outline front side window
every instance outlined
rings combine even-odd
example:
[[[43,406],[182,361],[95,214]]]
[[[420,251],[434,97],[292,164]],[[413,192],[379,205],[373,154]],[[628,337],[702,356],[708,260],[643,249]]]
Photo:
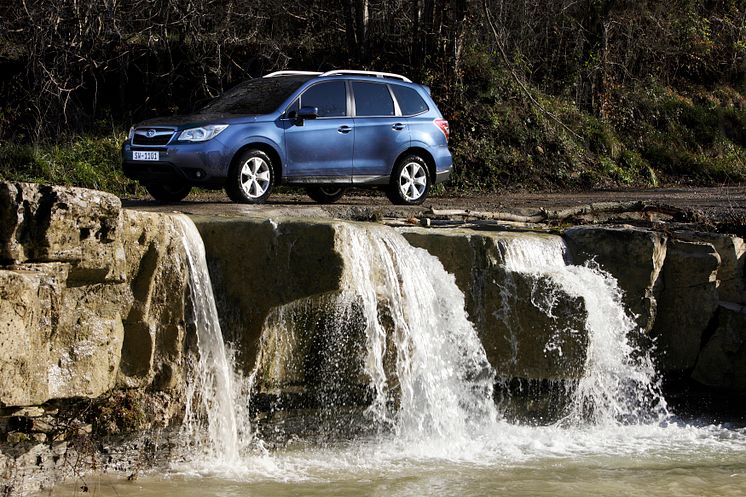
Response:
[[[352,82],[355,101],[356,116],[395,116],[394,104],[386,84],[360,82]]]
[[[334,81],[317,84],[313,86],[303,93],[300,100],[300,106],[307,107],[316,107],[318,110],[318,117],[342,117],[346,116],[346,89],[344,81]]]

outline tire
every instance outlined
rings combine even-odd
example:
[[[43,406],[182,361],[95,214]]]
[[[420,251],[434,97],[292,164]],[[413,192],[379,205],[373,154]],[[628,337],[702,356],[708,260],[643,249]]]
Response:
[[[332,185],[330,186],[306,187],[306,192],[311,199],[321,204],[330,204],[335,202],[341,198],[346,192],[346,188]]]
[[[177,183],[166,183],[162,184],[152,183],[144,185],[146,189],[153,198],[159,202],[166,203],[170,203],[179,202],[185,198],[190,192],[192,187],[189,184],[176,182]]]
[[[259,204],[266,202],[275,183],[275,174],[272,162],[268,155],[260,150],[250,149],[241,153],[230,169],[225,186],[225,190],[231,200],[238,203]]]
[[[386,191],[387,195],[391,202],[397,205],[418,205],[424,202],[430,190],[431,182],[428,165],[423,158],[417,155],[409,155],[402,158],[395,167],[392,173],[390,184]]]

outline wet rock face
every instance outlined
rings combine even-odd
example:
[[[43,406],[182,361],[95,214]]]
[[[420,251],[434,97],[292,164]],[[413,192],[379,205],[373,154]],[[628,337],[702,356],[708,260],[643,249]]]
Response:
[[[694,367],[700,351],[703,336],[718,306],[718,269],[720,265],[720,257],[711,244],[707,243],[670,240],[661,274],[661,286],[657,316],[651,335],[657,339],[659,350],[659,364],[666,370],[688,370]]]
[[[659,277],[666,254],[666,238],[663,234],[630,226],[616,227],[581,226],[568,229],[563,233],[574,264],[594,263],[617,279],[619,285],[624,291],[624,302],[627,309],[637,316],[636,321],[643,330],[650,331],[657,317],[656,297],[659,292]]]
[[[737,325],[746,313],[746,244],[743,238],[729,234],[682,231],[676,231],[665,234],[626,226],[612,227],[573,227],[564,233],[576,262],[593,260],[618,280],[630,309],[639,311],[638,322],[655,340],[657,347],[655,354],[659,368],[665,373],[671,372],[688,377],[701,384],[746,393],[746,371],[740,366],[743,356],[742,338]]]
[[[467,311],[476,328],[489,360],[499,377],[533,379],[574,379],[582,375],[586,357],[587,333],[584,327],[586,313],[583,300],[569,295],[545,276],[509,271],[505,267],[504,241],[521,235],[506,233],[441,232],[434,230],[408,229],[403,234],[411,244],[425,249],[440,259],[446,270],[455,274],[457,286],[465,293]]]
[[[340,255],[335,251],[336,233],[333,222],[285,218],[279,221],[251,218],[234,218],[194,217],[194,221],[204,241],[222,331],[226,340],[237,345],[241,363],[248,374],[253,369],[265,322],[274,309],[304,299],[339,290],[343,267]]]

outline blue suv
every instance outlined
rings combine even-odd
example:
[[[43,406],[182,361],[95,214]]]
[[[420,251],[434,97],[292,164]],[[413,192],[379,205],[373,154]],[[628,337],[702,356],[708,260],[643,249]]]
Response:
[[[349,186],[383,188],[394,204],[422,204],[432,185],[445,181],[451,173],[452,159],[448,146],[449,127],[430,96],[429,88],[396,74],[362,71],[339,70],[322,73],[299,71],[281,71],[241,83],[214,100],[195,114],[146,120],[132,128],[122,150],[124,175],[140,182],[157,201],[170,202],[181,201],[194,186],[213,189],[223,188],[234,202],[263,204],[276,184],[304,185],[311,199],[327,204],[338,200]]]

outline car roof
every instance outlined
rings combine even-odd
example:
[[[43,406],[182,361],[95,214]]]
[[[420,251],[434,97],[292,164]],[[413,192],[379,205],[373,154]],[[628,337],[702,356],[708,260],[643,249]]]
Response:
[[[323,72],[300,71],[286,70],[273,72],[263,76],[264,78],[283,77],[302,77],[315,78],[339,76],[346,77],[352,76],[392,80],[407,83],[413,83],[410,79],[400,74],[376,71],[351,70],[346,69]]]

